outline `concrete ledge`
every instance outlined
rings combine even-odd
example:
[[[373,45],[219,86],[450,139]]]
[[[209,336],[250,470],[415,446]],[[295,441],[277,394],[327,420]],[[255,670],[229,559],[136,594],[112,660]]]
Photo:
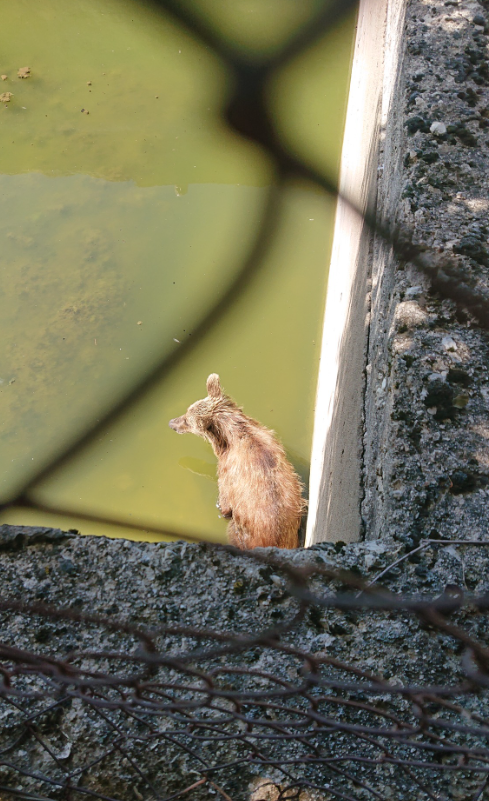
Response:
[[[0,526],[0,660],[2,668],[0,691],[7,676],[11,678],[10,692],[0,692],[0,795],[1,801],[93,798],[129,801],[183,797],[193,801],[227,798],[237,801],[276,801],[278,794],[270,784],[291,785],[283,799],[301,790],[301,801],[326,801],[339,797],[367,799],[357,788],[365,782],[376,789],[378,798],[411,801],[418,796],[404,770],[378,761],[369,766],[351,757],[372,754],[364,731],[378,737],[378,719],[387,712],[398,715],[419,745],[419,717],[408,717],[405,700],[383,694],[375,717],[365,710],[379,702],[357,670],[407,686],[448,686],[461,681],[460,651],[451,637],[437,635],[404,610],[389,612],[311,606],[307,614],[298,614],[299,606],[281,566],[305,570],[310,579],[300,588],[330,600],[339,583],[327,576],[332,569],[351,569],[369,581],[396,561],[403,549],[399,543],[367,542],[347,545],[327,544],[294,551],[259,549],[259,556],[275,560],[269,565],[208,546],[178,542],[155,544],[77,535],[49,529]],[[453,549],[432,546],[422,555],[429,572],[406,558],[382,580],[396,595],[407,585],[414,597],[429,588],[430,596],[439,595],[447,584],[457,589],[469,575],[478,594],[489,592],[489,555],[486,548],[460,548],[464,560],[453,557]],[[451,799],[474,798],[481,781],[479,773],[465,773],[462,765],[450,774]],[[489,716],[489,694],[482,692],[457,700],[467,711],[449,721],[463,724]],[[476,639],[486,636],[485,614],[469,616],[466,607],[449,620]],[[432,797],[446,797],[446,772],[430,771]],[[331,757],[348,763],[348,771],[335,773],[329,767]],[[135,631],[148,632],[156,650],[147,651]],[[470,733],[470,747],[486,748],[484,727],[478,738]],[[310,759],[310,743],[319,739],[318,763]],[[354,682],[364,703],[352,704]],[[148,652],[159,658],[146,673]],[[252,791],[257,784],[269,786],[270,794]],[[207,774],[223,790],[218,794],[206,779]],[[39,603],[60,611],[42,614]],[[310,785],[329,789],[309,795]],[[350,665],[353,672],[338,671],[341,664]],[[381,739],[395,749],[395,737]]]

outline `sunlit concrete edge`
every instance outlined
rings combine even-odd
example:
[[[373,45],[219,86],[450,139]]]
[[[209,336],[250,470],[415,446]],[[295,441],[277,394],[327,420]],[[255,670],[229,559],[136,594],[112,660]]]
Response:
[[[371,270],[371,239],[361,219],[341,200],[337,205],[323,330],[316,402],[310,478],[309,511],[305,546],[324,541],[356,541],[361,535],[362,456],[364,375],[368,334],[368,282]],[[361,0],[359,10],[340,171],[340,191],[363,210],[375,202],[379,143],[388,110],[391,106],[400,56],[406,0]]]

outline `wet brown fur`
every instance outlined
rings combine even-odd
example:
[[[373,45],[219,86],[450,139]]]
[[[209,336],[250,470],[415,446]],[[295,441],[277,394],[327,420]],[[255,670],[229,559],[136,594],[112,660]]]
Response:
[[[223,516],[229,520],[228,535],[231,543],[243,549],[272,546],[295,549],[298,545],[298,530],[306,504],[302,496],[302,485],[286,456],[283,448],[272,431],[246,415],[232,400],[222,392],[218,374],[211,374],[207,380],[207,397],[192,404],[184,415],[169,422],[170,427],[179,433],[193,433],[206,439],[211,445],[218,459],[219,507]]]

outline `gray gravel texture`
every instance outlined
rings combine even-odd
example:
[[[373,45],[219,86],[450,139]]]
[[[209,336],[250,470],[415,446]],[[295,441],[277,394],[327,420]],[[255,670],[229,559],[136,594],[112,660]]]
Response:
[[[279,559],[273,566],[203,544],[152,544],[75,535],[54,530],[1,526],[0,531],[0,599],[43,604],[81,614],[103,616],[105,623],[57,619],[15,611],[0,611],[0,643],[61,660],[74,651],[73,665],[106,675],[99,691],[108,702],[122,697],[104,684],[108,679],[141,675],[143,665],[109,658],[110,651],[139,657],[142,645],[136,636],[109,628],[118,621],[154,630],[157,626],[206,628],[237,637],[267,631],[291,621],[298,608],[280,564],[311,568],[338,567],[370,580],[406,553],[403,543],[324,544],[293,552],[257,548],[258,557]],[[34,672],[13,678],[13,688],[46,692],[50,698],[0,700],[0,799],[7,801],[31,792],[48,799],[68,798],[63,787],[69,775],[72,787],[122,800],[164,798],[191,786],[206,774],[205,766],[243,761],[209,776],[211,780],[189,792],[188,798],[230,797],[234,799],[276,800],[277,793],[252,788],[267,780],[287,784],[279,768],[249,763],[244,722],[219,723],[218,732],[233,736],[217,743],[187,740],[189,715],[212,720],[218,711],[191,707],[179,715],[167,706],[157,716],[145,715],[140,707],[129,713],[82,702],[80,689],[54,672],[41,683]],[[328,726],[314,739],[322,755],[384,756],[384,752],[348,730],[348,725],[397,729],[391,719],[373,715],[358,707],[338,706],[337,698],[375,705],[378,710],[417,726],[414,705],[388,690],[399,685],[454,686],[462,679],[461,642],[420,622],[416,616],[403,610],[382,612],[328,609],[312,602],[301,622],[280,635],[280,645],[267,634],[266,642],[215,657],[194,656],[185,664],[208,674],[212,669],[214,686],[221,692],[219,714],[236,709],[231,694],[277,688],[276,681],[286,682],[292,693],[285,703],[302,710],[311,708],[301,688],[307,672],[304,654],[341,660],[350,671],[322,663],[318,673],[325,680],[348,682],[350,689],[322,688],[318,713],[346,727],[332,733]],[[475,794],[484,776],[467,773],[461,763],[454,773],[418,770],[419,787],[405,770],[380,762],[373,767],[350,761],[333,766],[285,763],[311,751],[302,739],[256,742],[269,759],[286,768],[292,777],[323,789],[302,794],[302,801],[335,798],[334,790],[355,799],[375,799],[368,786],[387,799],[466,799]],[[399,563],[382,580],[386,588],[414,596],[438,596],[448,584],[460,592],[489,590],[488,556],[486,547],[433,545]],[[462,705],[458,712],[434,706],[428,711],[436,719],[434,736],[453,743],[486,749],[486,736],[479,723],[489,717],[489,698],[486,692],[449,699]],[[157,652],[167,660],[220,644],[211,638],[200,641],[175,629],[154,635]],[[172,701],[202,701],[202,696],[190,690],[199,680],[171,663],[150,676],[150,681],[167,681]],[[266,721],[255,733],[285,731],[272,728],[292,716],[279,709],[258,707],[250,700],[239,709],[251,721]],[[450,618],[485,645],[489,645],[489,623],[486,614],[476,614],[468,606]],[[431,753],[397,744],[387,733],[381,741],[398,758],[440,762]],[[363,670],[385,681],[385,692],[375,695],[353,686],[361,679],[351,669]],[[318,599],[345,588],[340,582],[314,575],[307,584]],[[477,728],[477,736],[440,728],[443,721]],[[260,671],[260,676],[228,672],[234,668]],[[125,690],[128,698],[135,698],[130,680]],[[72,789],[70,799],[88,797]],[[448,753],[441,762],[458,764]],[[194,749],[194,755],[178,745],[179,741]],[[351,778],[335,772],[335,767],[347,770]],[[310,697],[319,691],[309,684]]]
[[[466,312],[433,292],[427,279],[412,267],[398,262],[377,242],[372,280],[370,345],[368,358],[365,421],[365,459],[363,517],[367,538],[394,538],[412,547],[431,534],[449,538],[487,537],[489,501],[489,401],[488,336]],[[472,0],[412,1],[407,6],[406,33],[395,100],[387,116],[379,168],[379,209],[384,218],[411,232],[415,243],[431,250],[435,260],[456,262],[468,285],[489,298],[489,128],[488,3]]]

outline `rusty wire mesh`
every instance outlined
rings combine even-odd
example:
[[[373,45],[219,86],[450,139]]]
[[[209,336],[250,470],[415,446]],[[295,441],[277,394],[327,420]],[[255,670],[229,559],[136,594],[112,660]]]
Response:
[[[238,560],[249,559],[284,580],[282,591],[293,599],[287,614],[270,628],[250,624],[250,631],[214,630],[172,623],[149,628],[111,618],[8,600],[0,600],[0,617],[16,616],[27,631],[39,631],[39,625],[63,625],[86,632],[86,645],[65,655],[39,646],[35,652],[4,641],[0,645],[0,792],[4,799],[94,798],[109,801],[130,797],[168,801],[177,797],[240,799],[383,799],[388,785],[398,798],[436,799],[462,797],[473,801],[482,798],[489,779],[489,649],[475,633],[486,625],[489,594],[465,596],[459,587],[450,586],[435,598],[403,597],[351,573],[322,565],[297,566],[280,557],[254,552],[244,555],[224,546],[208,546],[214,553],[225,552]],[[331,632],[352,615],[366,638],[378,626],[409,619],[413,632],[421,628],[429,643],[429,660],[448,660],[445,683],[432,686],[409,681],[409,657],[401,653],[407,680],[394,681],[357,663],[354,652],[347,659],[301,646],[299,631],[325,614]],[[74,744],[62,732],[74,712],[79,718],[83,710],[86,726]],[[260,664],[263,653],[272,662],[273,671]],[[460,795],[447,791],[454,781]],[[175,778],[175,762],[183,765]]]
[[[251,634],[207,630],[171,624],[150,630],[105,618],[2,599],[0,609],[6,619],[15,614],[28,629],[63,621],[73,628],[95,629],[107,643],[105,648],[74,650],[69,656],[25,649],[5,641],[0,643],[0,707],[9,723],[0,729],[0,794],[3,799],[117,799],[128,785],[137,798],[249,798],[251,776],[256,778],[253,800],[322,798],[347,800],[385,798],[377,788],[387,774],[407,797],[440,799],[455,774],[472,801],[484,798],[489,778],[489,649],[476,633],[488,610],[489,596],[465,597],[451,587],[436,599],[408,599],[362,582],[357,576],[319,567],[301,569],[250,553],[249,559],[268,560],[274,571],[287,579],[287,592],[293,599],[293,614],[267,630],[250,627]],[[252,247],[233,284],[204,315],[193,336],[124,396],[114,400],[112,409],[34,475],[3,507],[29,507],[66,515],[71,510],[45,507],[32,497],[34,488],[85,446],[133,404],[185,356],[259,270],[281,213],[281,190],[290,180],[303,179],[338,195],[336,183],[289,150],[281,138],[267,107],[265,89],[272,75],[317,40],[356,5],[352,0],[321,3],[308,23],[279,52],[268,58],[254,58],[239,51],[178,0],[154,0],[154,5],[210,47],[227,66],[234,87],[222,115],[233,129],[261,146],[274,161],[276,181]],[[299,627],[324,612],[355,614],[368,633],[373,620],[408,616],[427,632],[431,641],[448,638],[457,654],[457,666],[442,687],[394,684],[375,671],[294,645]],[[456,264],[412,246],[408,235],[378,222],[370,210],[364,219],[370,230],[386,240],[400,258],[412,261],[429,275],[436,290],[470,310],[483,328],[489,328],[489,301],[475,293]],[[83,706],[88,722],[97,720],[105,728],[102,740],[94,741],[92,759],[83,762],[69,743],[52,745],[62,717]],[[186,770],[179,787],[165,787],[165,763],[185,758]],[[254,666],[264,651],[277,657],[273,673]],[[91,781],[92,772],[102,764],[108,780],[103,791]],[[35,764],[39,754],[47,755],[50,770],[38,771]],[[86,519],[125,523],[86,514]]]

